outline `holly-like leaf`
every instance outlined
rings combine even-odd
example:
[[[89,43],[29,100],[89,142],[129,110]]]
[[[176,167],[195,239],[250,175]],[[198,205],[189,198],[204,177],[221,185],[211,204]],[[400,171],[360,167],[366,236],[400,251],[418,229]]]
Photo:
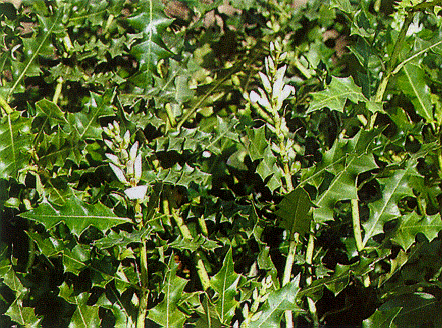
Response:
[[[405,196],[414,196],[412,188],[410,184],[411,177],[418,176],[416,169],[416,161],[411,161],[405,169],[395,170],[391,176],[383,178],[378,178],[377,181],[382,185],[382,195],[381,199],[369,204],[370,212],[370,216],[368,220],[362,224],[364,228],[364,236],[363,243],[365,246],[369,239],[378,234],[383,232],[383,227],[386,222],[401,216],[401,214],[397,203]]]
[[[29,152],[32,147],[31,120],[23,117],[17,112],[6,115],[0,118],[0,178],[8,179],[18,177],[18,172],[29,164],[30,156]]]
[[[249,155],[252,161],[264,158],[264,151],[268,146],[270,141],[266,140],[265,133],[266,128],[264,124],[263,126],[253,129],[246,129],[248,140],[247,147]]]
[[[280,224],[283,228],[292,233],[296,232],[302,235],[306,233],[310,229],[311,215],[308,214],[313,204],[312,203],[308,194],[303,188],[298,188],[284,196],[283,200],[278,204],[278,210],[274,213],[283,219]]]
[[[178,306],[183,293],[184,288],[187,283],[187,280],[177,276],[176,272],[178,268],[178,264],[174,262],[173,256],[171,256],[168,263],[168,268],[163,281],[161,291],[165,298],[157,305],[149,311],[148,318],[152,320],[163,327],[170,328],[182,328],[187,317],[184,313],[179,310]]]
[[[127,218],[119,217],[112,212],[112,210],[100,203],[92,205],[84,202],[73,196],[69,201],[62,206],[57,208],[47,202],[41,204],[36,208],[30,211],[21,214],[22,217],[38,222],[44,225],[46,229],[50,229],[62,222],[66,224],[73,234],[78,236],[90,226],[94,226],[100,230],[105,231],[117,225],[130,222],[132,221]]]
[[[278,188],[282,186],[282,181],[283,173],[281,167],[277,163],[277,158],[273,153],[270,146],[267,146],[265,150],[263,155],[264,157],[258,165],[256,171],[261,177],[264,180],[268,179],[266,185],[272,192]]]
[[[378,309],[367,319],[363,321],[363,328],[392,328],[397,327],[393,324],[393,320],[395,319],[402,309],[402,308],[398,307],[400,308],[393,308],[382,311]]]
[[[401,216],[400,220],[399,225],[392,238],[392,240],[396,242],[400,245],[406,250],[414,243],[416,234],[420,232],[424,234],[428,239],[430,241],[437,237],[438,233],[442,230],[442,221],[439,213],[431,216],[427,215],[423,216],[419,216],[415,211],[406,215]]]
[[[359,102],[367,102],[368,100],[363,94],[361,88],[355,84],[352,77],[343,78],[333,77],[331,83],[327,86],[325,90],[318,92],[312,94],[313,99],[310,104],[307,113],[322,109],[326,107],[333,110],[343,113],[346,101],[349,100],[356,104]]]
[[[146,72],[148,78],[151,79],[153,70],[154,70],[159,60],[167,58],[173,55],[171,51],[169,51],[161,38],[166,29],[174,20],[165,16],[162,3],[157,1],[150,1],[138,11],[132,17],[128,18],[128,23],[137,30],[142,31],[142,42],[135,45],[131,48],[131,54],[135,56],[139,62],[140,66],[140,70]]]
[[[174,165],[173,167],[169,169],[161,170],[158,176],[158,180],[165,183],[169,183],[175,185],[179,185],[187,187],[192,183],[203,185],[206,185],[209,178],[210,178],[210,174],[206,173],[202,171],[198,168],[194,168],[185,163],[183,167],[178,164]]]
[[[366,153],[377,132],[373,131],[368,133],[360,131],[357,135],[350,139],[340,138],[336,140],[331,149],[324,153],[322,162],[316,166],[314,175],[307,171],[306,176],[311,175],[302,183],[311,183],[316,186],[319,192],[313,203],[318,207],[313,209],[313,217],[316,223],[322,223],[333,219],[333,209],[337,201],[354,199],[358,199],[356,182],[357,176],[363,172],[369,171],[377,168],[372,154]]]
[[[20,92],[24,92],[24,86],[20,84],[26,76],[36,76],[40,75],[41,71],[37,61],[38,57],[44,55],[49,56],[54,54],[54,48],[51,42],[51,35],[55,32],[59,32],[64,29],[61,21],[64,11],[61,7],[56,12],[56,14],[51,17],[46,17],[38,15],[38,18],[40,22],[40,28],[36,36],[29,38],[22,38],[23,45],[24,61],[13,61],[12,64],[13,83],[9,89],[5,98],[8,100],[11,95],[17,90]]]
[[[85,105],[84,111],[77,113],[69,113],[67,118],[69,125],[64,126],[64,130],[67,132],[75,133],[80,140],[93,139],[100,139],[101,137],[102,129],[98,121],[99,118],[105,116],[111,116],[116,114],[110,104],[113,98],[114,90],[109,89],[102,95],[91,92],[89,100]]]
[[[60,292],[59,296],[63,298],[68,302],[76,306],[75,310],[72,316],[69,324],[69,328],[77,328],[100,327],[99,307],[95,306],[91,306],[87,304],[89,299],[88,293],[84,292],[78,295],[64,282],[60,287]]]
[[[393,323],[392,327],[403,328],[435,327],[440,327],[442,324],[442,315],[440,311],[441,303],[437,298],[430,294],[422,292],[417,292],[410,294],[404,294],[393,297],[385,303],[380,306],[379,310],[383,312],[389,312],[391,317],[395,310],[402,309],[393,319]]]
[[[249,325],[250,328],[280,328],[283,314],[286,310],[293,311],[300,311],[300,309],[296,302],[296,297],[299,290],[299,280],[288,283],[280,289],[270,293],[268,299],[259,309],[260,314],[256,321],[252,321]]]
[[[429,86],[425,83],[425,73],[423,69],[416,63],[410,62],[405,65],[402,70],[402,73],[398,79],[398,82],[401,90],[409,97],[412,102],[417,113],[421,116],[428,122],[433,122],[433,105],[431,99],[431,94]]]
[[[29,328],[34,328],[41,327],[40,320],[35,314],[34,308],[23,306],[22,296],[18,298],[12,303],[9,307],[5,314],[9,316],[14,322],[24,327]]]
[[[210,283],[211,286],[216,293],[214,304],[215,304],[215,309],[221,322],[228,325],[235,314],[235,310],[239,303],[235,298],[238,292],[237,287],[240,277],[234,270],[232,254],[232,249],[230,248],[224,259],[223,265],[219,272],[215,276],[211,278]]]

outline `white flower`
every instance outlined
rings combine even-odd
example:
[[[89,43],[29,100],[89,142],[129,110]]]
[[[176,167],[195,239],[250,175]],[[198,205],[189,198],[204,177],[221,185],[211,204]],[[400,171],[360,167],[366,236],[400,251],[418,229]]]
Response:
[[[259,72],[260,77],[262,81],[264,87],[267,92],[270,93],[272,91],[272,87],[270,82],[267,76],[261,72]]]
[[[129,155],[130,160],[135,160],[136,156],[137,156],[138,146],[138,141],[136,141],[132,146],[130,150]]]
[[[144,199],[145,196],[147,192],[147,186],[145,185],[141,186],[138,186],[129,188],[124,191],[127,197],[132,200],[139,199]]]
[[[119,159],[116,155],[108,153],[105,154],[105,155],[111,162],[112,163],[117,166],[121,166],[121,163]]]
[[[120,168],[112,163],[109,163],[110,166],[113,171],[117,177],[120,182],[126,185],[128,184],[128,183],[125,177],[124,173],[121,168]]]
[[[135,181],[138,183],[140,181],[142,173],[142,157],[141,153],[135,158],[134,167],[134,175]]]

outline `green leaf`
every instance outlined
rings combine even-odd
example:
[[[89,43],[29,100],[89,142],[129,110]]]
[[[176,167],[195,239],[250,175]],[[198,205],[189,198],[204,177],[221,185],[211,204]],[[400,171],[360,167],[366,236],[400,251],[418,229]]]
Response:
[[[380,306],[379,311],[389,311],[390,314],[398,309],[402,308],[400,312],[393,318],[393,327],[398,328],[409,328],[432,327],[440,327],[442,324],[442,315],[440,311],[441,306],[441,302],[431,294],[420,292],[416,292],[411,294],[404,294],[393,297],[385,303]]]
[[[292,233],[296,232],[302,235],[310,230],[311,215],[308,214],[313,204],[312,203],[308,194],[303,188],[298,188],[293,191],[285,195],[283,199],[278,205],[278,210],[274,213],[282,218],[281,227]]]
[[[281,328],[281,321],[283,314],[286,310],[293,311],[301,311],[296,302],[296,297],[299,290],[299,278],[297,281],[291,282],[279,289],[270,293],[268,299],[259,309],[261,313],[259,317],[256,321],[252,321],[249,326],[251,328]]]
[[[172,328],[182,328],[187,317],[184,313],[179,310],[178,306],[183,293],[184,288],[187,284],[187,280],[177,276],[176,272],[178,268],[178,264],[174,260],[172,255],[169,260],[168,267],[162,284],[161,291],[165,298],[157,305],[149,311],[148,318],[152,320],[163,327]]]
[[[417,113],[425,119],[429,123],[434,121],[433,116],[433,107],[431,99],[431,91],[429,87],[426,83],[425,72],[418,64],[409,62],[404,66],[402,71],[403,73],[399,76],[398,81],[401,90],[409,97],[412,102]]]
[[[405,196],[414,196],[412,188],[410,184],[411,177],[418,176],[416,169],[416,163],[414,160],[409,163],[405,169],[395,170],[391,176],[382,178],[380,176],[377,180],[382,186],[382,198],[368,205],[370,209],[370,216],[368,220],[362,224],[365,234],[364,233],[363,245],[366,245],[371,238],[376,235],[383,232],[383,227],[386,222],[401,216],[401,214],[397,203]]]
[[[439,232],[442,231],[442,221],[439,213],[431,216],[427,215],[423,217],[418,215],[415,211],[406,215],[400,217],[400,221],[399,225],[394,233],[392,240],[396,242],[403,247],[404,250],[406,250],[414,243],[416,234],[419,233],[423,233],[427,237],[430,242],[435,238],[436,238]]]
[[[264,151],[267,147],[271,141],[266,140],[265,134],[266,126],[262,125],[261,127],[253,129],[248,128],[246,131],[248,138],[248,142],[246,146],[248,150],[251,160],[253,161],[264,158]]]
[[[364,320],[363,323],[363,328],[395,328],[396,326],[397,325],[393,324],[393,320],[395,319],[402,309],[402,308],[398,307],[400,308],[393,308],[382,311],[378,309],[369,318]]]
[[[20,214],[23,217],[40,223],[44,225],[46,229],[50,229],[62,222],[66,224],[73,234],[78,236],[90,226],[94,226],[100,230],[105,231],[117,225],[131,222],[131,220],[127,218],[119,217],[112,212],[112,210],[100,203],[91,205],[84,202],[73,196],[66,204],[58,208],[46,202],[41,204],[36,208],[30,211]]]
[[[240,277],[234,270],[232,254],[232,249],[230,248],[224,259],[223,266],[217,274],[211,278],[210,283],[211,286],[216,293],[214,302],[216,311],[221,322],[228,325],[235,314],[235,310],[239,303],[235,298],[238,292],[237,287]]]
[[[61,7],[56,11],[56,15],[52,15],[52,17],[46,17],[38,15],[38,18],[40,22],[40,30],[36,36],[29,38],[23,38],[22,40],[24,49],[25,59],[23,62],[17,61],[12,61],[12,71],[14,83],[12,85],[9,89],[6,98],[8,100],[10,96],[14,93],[22,81],[27,76],[36,76],[40,75],[41,71],[40,67],[37,62],[37,58],[42,55],[54,55],[54,48],[51,42],[51,37],[52,33],[57,32],[62,28],[61,21],[64,11]],[[18,91],[24,91],[24,87],[22,85]]]
[[[174,21],[164,15],[163,4],[157,1],[149,1],[139,10],[135,14],[135,15],[127,19],[128,23],[137,30],[142,31],[142,42],[132,47],[130,53],[136,57],[139,62],[141,71],[146,71],[148,79],[151,79],[153,70],[154,70],[159,60],[167,58],[173,55],[167,48],[161,37],[165,34],[165,29]]]
[[[191,240],[183,238],[184,237],[180,236],[168,245],[170,247],[174,249],[183,250],[189,250],[193,252],[201,248],[205,250],[212,251],[215,249],[220,247],[217,242],[209,239],[202,235],[198,235],[198,236]]]
[[[173,167],[169,169],[161,170],[158,176],[158,180],[164,183],[169,183],[175,185],[179,185],[187,187],[193,183],[202,185],[206,185],[211,175],[202,171],[198,168],[194,168],[185,163],[184,166],[180,166],[177,162]]]
[[[115,115],[115,112],[110,104],[111,104],[114,94],[114,89],[109,89],[102,95],[91,92],[90,97],[83,111],[76,113],[68,113],[67,119],[70,125],[64,126],[64,130],[69,133],[69,132],[77,134],[80,140],[93,139],[101,139],[102,129],[98,121],[99,118],[105,116],[111,116]]]
[[[355,84],[352,77],[343,78],[333,77],[331,82],[323,91],[312,93],[313,98],[307,111],[307,113],[322,109],[326,107],[330,109],[343,113],[346,101],[349,100],[356,104],[359,102],[367,102],[368,100],[363,94],[361,88]]]
[[[98,314],[98,306],[91,306],[87,304],[89,298],[87,293],[82,293],[78,295],[72,294],[68,297],[64,297],[66,301],[76,306],[74,313],[71,318],[69,324],[69,328],[91,328],[100,327],[100,318]]]
[[[41,327],[40,323],[41,319],[37,318],[35,314],[34,308],[23,306],[22,298],[17,298],[9,307],[5,314],[9,316],[14,322],[24,327],[29,328],[34,328]]]
[[[266,185],[272,192],[283,185],[281,181],[283,174],[281,167],[277,163],[277,158],[273,153],[270,146],[267,146],[263,154],[263,158],[256,168],[256,172],[260,175],[263,180],[266,180],[269,176],[270,178],[266,183]]]
[[[30,151],[32,147],[31,120],[20,116],[19,112],[14,112],[14,113],[6,115],[0,118],[0,178],[6,179],[18,177],[19,170],[23,169],[29,164],[30,156]]]
[[[332,0],[330,4],[331,8],[336,8],[346,13],[354,13],[354,9],[351,4],[350,1],[351,0]]]

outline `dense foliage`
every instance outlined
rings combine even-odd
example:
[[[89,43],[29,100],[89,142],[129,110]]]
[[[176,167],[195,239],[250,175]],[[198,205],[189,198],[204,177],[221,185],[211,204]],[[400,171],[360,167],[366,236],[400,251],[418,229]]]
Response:
[[[313,327],[442,327],[442,285],[441,186],[442,66],[441,1],[337,0],[282,1],[220,0],[27,0],[0,3],[0,315],[0,327]]]

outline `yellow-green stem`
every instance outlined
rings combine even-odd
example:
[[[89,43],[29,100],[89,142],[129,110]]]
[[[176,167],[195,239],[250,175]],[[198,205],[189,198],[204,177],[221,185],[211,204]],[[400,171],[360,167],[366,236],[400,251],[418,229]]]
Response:
[[[308,271],[308,276],[306,280],[307,285],[311,285],[313,281],[313,273],[312,269],[314,250],[314,235],[310,232],[306,253],[306,263],[308,266],[307,273]],[[319,327],[319,320],[315,303],[310,297],[307,297],[307,301],[309,309],[310,314],[313,321],[313,324],[315,328]]]
[[[364,248],[364,244],[363,244],[361,227],[360,222],[359,208],[358,201],[357,199],[352,199],[351,201],[352,217],[353,231],[356,244],[358,252],[361,252]]]
[[[141,297],[139,302],[139,306],[137,318],[136,328],[145,328],[145,322],[147,314],[148,301],[149,289],[148,282],[149,284],[148,271],[147,248],[146,239],[142,239],[140,247],[140,255],[141,277]],[[136,220],[138,224],[138,229],[142,229],[144,225],[142,218],[141,205],[138,200],[136,201],[135,208],[135,214]]]
[[[4,111],[8,115],[13,113],[13,109],[12,109],[4,98],[0,95],[0,106]]]
[[[56,87],[52,101],[53,101],[53,103],[57,104],[58,101],[61,94],[63,83],[63,78],[61,76],[57,79],[57,83]]]
[[[360,253],[361,253],[365,247],[365,246],[362,239],[362,234],[360,222],[359,208],[358,201],[357,199],[352,199],[351,202],[352,215],[352,219],[353,231],[357,249],[359,254]],[[368,274],[365,274],[362,278],[364,287],[369,287],[370,283],[370,279]]]
[[[200,251],[196,251],[194,259],[196,263],[197,270],[203,289],[206,290],[210,287],[210,279],[201,256]],[[171,208],[171,213],[174,220],[178,227],[183,238],[192,241],[193,237],[189,229],[179,214],[177,209]]]

